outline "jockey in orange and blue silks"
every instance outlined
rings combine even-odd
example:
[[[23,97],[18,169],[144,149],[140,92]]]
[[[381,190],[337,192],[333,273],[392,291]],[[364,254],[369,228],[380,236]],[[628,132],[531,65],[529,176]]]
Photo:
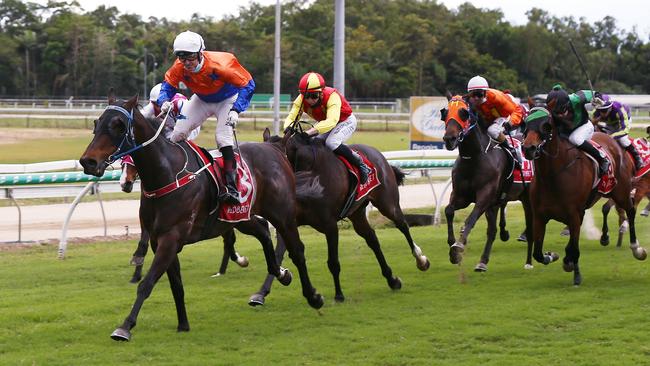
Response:
[[[236,183],[237,170],[233,148],[234,141],[233,130],[238,120],[239,114],[248,108],[255,88],[255,83],[250,73],[241,65],[233,54],[224,52],[206,52],[203,39],[198,33],[187,31],[179,34],[174,41],[174,53],[178,58],[166,73],[158,101],[164,113],[172,107],[171,99],[182,81],[194,94],[186,104],[182,113],[178,116],[176,125],[169,139],[175,142],[185,140],[191,131],[202,124],[209,116],[215,116],[217,120],[215,138],[217,145],[223,156],[226,182],[226,193],[220,198],[228,203],[235,204],[241,202]]]
[[[637,171],[643,167],[643,161],[634,146],[629,136],[632,120],[629,106],[613,100],[607,94],[597,95],[603,102],[596,106],[593,116],[593,123],[605,122],[604,131],[617,141],[621,146],[633,156]]]
[[[500,147],[510,152],[516,163],[521,164],[520,158],[513,147],[508,142],[504,133],[515,129],[521,124],[525,111],[510,95],[499,90],[490,88],[486,79],[477,75],[469,80],[467,87],[469,102],[473,110],[476,111],[487,125],[487,133],[490,137],[498,142]]]
[[[316,121],[315,125],[303,133],[303,138],[309,138],[314,137],[325,140],[325,145],[336,154],[342,156],[352,164],[359,168],[360,184],[366,183],[370,169],[363,161],[360,156],[343,143],[348,140],[356,129],[357,121],[348,102],[336,89],[326,86],[323,76],[314,72],[309,72],[300,79],[299,86],[299,95],[293,102],[291,111],[285,120],[284,129],[288,128],[293,122],[299,119],[302,112],[306,113]]]

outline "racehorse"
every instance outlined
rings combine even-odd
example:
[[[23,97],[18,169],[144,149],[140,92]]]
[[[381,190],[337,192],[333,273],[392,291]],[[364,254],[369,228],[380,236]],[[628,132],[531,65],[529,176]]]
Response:
[[[212,277],[222,276],[226,273],[228,261],[229,259],[236,263],[241,267],[247,267],[249,263],[248,258],[244,256],[240,256],[234,249],[236,239],[234,231],[228,231],[222,235],[224,244],[224,251],[223,256],[219,270]],[[135,267],[130,283],[138,283],[142,277],[142,269],[144,264],[144,260],[149,246],[149,234],[141,222],[141,235],[137,247],[129,263]],[[122,163],[122,172],[120,178],[120,185],[123,192],[130,193],[137,178],[137,169],[133,164],[127,163]],[[141,200],[145,199],[142,195]]]
[[[510,175],[514,169],[514,164],[506,151],[500,148],[488,135],[482,120],[470,110],[467,100],[460,96],[447,93],[448,105],[442,112],[442,118],[445,123],[445,132],[443,139],[447,150],[459,149],[459,155],[452,170],[452,190],[449,203],[445,209],[448,232],[449,257],[452,264],[459,264],[462,260],[462,255],[473,227],[481,215],[485,213],[487,224],[487,240],[480,261],[475,267],[476,272],[486,272],[492,246],[497,232],[496,223],[497,211],[501,206],[501,229],[505,227],[503,207],[506,201],[521,201],[524,209],[527,237],[530,237],[531,218],[527,184],[511,183]],[[476,204],[465,221],[459,240],[455,239],[453,222],[455,211],[467,207],[471,202]],[[531,258],[532,244],[528,238],[528,250],[525,268],[532,268]]]
[[[630,198],[634,166],[631,160],[625,157],[623,150],[610,136],[599,132],[593,134],[592,140],[599,144],[611,156],[612,170],[617,182],[609,192],[601,194],[595,184],[598,178],[596,164],[564,137],[559,135],[557,123],[548,110],[542,107],[538,107],[531,110],[530,116],[537,116],[527,123],[523,147],[527,159],[534,160],[535,178],[531,185],[530,197],[532,206],[534,251],[533,255],[535,260],[546,265],[558,259],[559,254],[551,252],[543,253],[543,243],[546,225],[549,220],[554,219],[569,226],[570,238],[565,250],[563,265],[565,272],[574,272],[573,281],[574,285],[580,285],[582,281],[579,265],[580,252],[579,247],[580,228],[586,209],[592,206],[598,199],[600,195],[612,198],[618,207],[624,209],[629,219],[630,239],[630,247],[635,258],[644,260],[647,254],[637,241],[634,221],[636,210]]]
[[[156,283],[165,271],[168,275],[178,318],[178,331],[189,331],[178,254],[185,245],[223,234],[234,227],[235,223],[220,221],[212,211],[217,202],[218,188],[212,182],[208,174],[199,174],[208,167],[191,150],[187,142],[175,143],[163,138],[157,138],[164,127],[159,121],[145,119],[137,108],[137,95],[125,102],[116,100],[111,89],[109,93],[108,106],[95,122],[93,139],[79,160],[86,174],[102,176],[107,165],[122,156],[130,153],[138,170],[143,190],[153,191],[159,187],[177,187],[168,194],[143,200],[140,209],[140,218],[143,226],[149,233],[154,257],[148,272],[138,286],[136,299],[131,311],[122,324],[110,336],[116,340],[129,340],[144,301],[149,297]],[[261,216],[268,220],[285,240],[291,257],[300,274],[303,295],[311,306],[318,309],[323,306],[323,298],[313,287],[308,275],[304,255],[304,246],[299,237],[296,222],[294,183],[295,179],[290,165],[282,151],[270,144],[259,143],[242,146],[239,153],[253,175],[249,183],[257,190],[250,208],[250,214]],[[253,235],[262,243],[269,273],[275,276],[284,284],[289,285],[291,275],[274,261],[272,242],[267,227],[254,219],[236,223],[240,231]],[[189,182],[180,187],[182,181]]]
[[[374,230],[368,222],[365,208],[370,203],[395,224],[406,238],[418,269],[425,272],[431,264],[420,248],[413,240],[399,204],[399,196],[398,185],[402,185],[405,175],[400,169],[389,164],[381,152],[369,146],[360,144],[350,146],[361,153],[374,165],[379,185],[362,198],[353,203],[348,209],[344,209],[350,190],[356,188],[356,182],[351,182],[348,176],[348,169],[324,144],[324,139],[306,139],[300,136],[301,125],[297,122],[285,133],[283,138],[276,136],[271,137],[267,128],[262,138],[270,144],[283,148],[296,174],[296,191],[298,202],[297,225],[309,225],[326,236],[328,251],[328,267],[333,277],[335,289],[335,301],[341,302],[345,299],[339,280],[340,267],[338,251],[339,241],[337,222],[345,218],[350,219],[357,234],[365,239],[367,245],[373,251],[389,287],[395,291],[401,288],[401,280],[393,275],[391,267],[387,263]],[[273,278],[268,276],[260,290],[251,296],[249,305],[263,305],[265,296],[269,294]],[[276,259],[281,263],[284,251],[283,244],[279,240],[276,249]]]

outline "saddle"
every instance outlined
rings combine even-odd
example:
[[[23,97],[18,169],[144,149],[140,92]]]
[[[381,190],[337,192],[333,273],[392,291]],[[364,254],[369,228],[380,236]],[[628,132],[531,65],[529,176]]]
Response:
[[[363,161],[372,171],[368,174],[368,181],[364,184],[359,184],[360,181],[359,176],[359,171],[357,167],[353,165],[346,159],[340,155],[336,155],[339,160],[344,164],[347,169],[350,183],[350,188],[347,195],[344,206],[338,218],[339,220],[346,217],[351,206],[369,194],[370,192],[381,184],[377,175],[377,170],[374,164],[359,150],[353,149],[360,156]]]
[[[187,141],[188,144],[204,164],[209,166],[206,169],[209,173],[217,189],[217,194],[211,203],[215,208],[211,211],[211,215],[218,209],[219,213],[217,218],[221,221],[232,222],[246,221],[250,220],[250,211],[256,194],[250,170],[245,161],[241,157],[239,153],[235,153],[235,159],[237,163],[237,188],[240,193],[240,202],[237,204],[230,204],[222,202],[218,202],[217,198],[223,189],[225,191],[225,176],[223,172],[224,167],[222,155],[217,151],[208,151],[200,147],[191,141]]]
[[[601,177],[598,177],[598,174],[595,174],[595,178],[591,188],[596,188],[600,194],[607,194],[611,192],[615,186],[617,182],[617,180],[614,174],[614,160],[609,153],[602,148],[602,146],[595,141],[589,140],[590,143],[610,162],[608,172]],[[598,172],[598,163],[592,156],[585,152],[583,152],[588,158],[592,160],[594,167],[595,171]]]

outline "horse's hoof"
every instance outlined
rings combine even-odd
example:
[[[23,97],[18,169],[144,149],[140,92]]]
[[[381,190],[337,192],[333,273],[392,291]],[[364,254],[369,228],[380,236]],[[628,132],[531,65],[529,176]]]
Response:
[[[316,309],[320,309],[324,304],[324,300],[323,296],[318,293],[315,292],[313,296],[308,300],[309,305],[313,308]]]
[[[525,264],[524,267],[525,270],[531,270],[535,267],[531,264]]]
[[[581,285],[582,281],[582,278],[581,274],[577,273],[575,274],[574,275],[574,280],[573,282],[574,286],[578,286]]]
[[[476,265],[474,269],[475,272],[487,272],[487,268],[488,269],[486,264],[481,262]]]
[[[553,252],[545,252],[544,255],[544,257],[548,259],[548,262],[545,261],[544,264],[547,265],[556,261],[559,260],[559,256],[557,253]]]
[[[265,296],[261,294],[257,293],[255,294],[253,294],[249,299],[248,303],[249,305],[254,307],[260,305],[258,306],[263,306],[265,301]]]
[[[527,238],[525,233],[522,233],[517,239],[517,241],[522,242],[527,242]]]
[[[643,209],[640,213],[641,216],[648,217],[650,214],[650,210],[646,209]]]
[[[285,268],[281,268],[280,273],[280,274],[277,278],[280,283],[284,286],[288,286],[292,281],[292,274],[289,270]]]
[[[464,247],[463,245],[459,243],[454,243],[450,248],[449,252],[450,262],[453,264],[459,264],[462,260],[462,254],[464,251]]]
[[[642,247],[638,247],[634,249],[633,248],[633,253],[634,257],[638,260],[644,260],[647,258],[647,254],[646,250]]]
[[[400,290],[402,286],[402,283],[400,278],[399,277],[395,277],[389,281],[389,287],[393,290]]]
[[[129,282],[133,284],[136,284],[140,282],[141,278],[141,276],[134,276]]]
[[[430,265],[430,263],[427,257],[425,256],[421,256],[416,259],[416,264],[418,269],[422,271],[426,271],[429,269]]]
[[[506,230],[500,232],[500,237],[501,241],[505,242],[509,240],[510,236],[509,232]]]
[[[129,341],[131,337],[131,333],[127,330],[122,328],[118,328],[111,334],[111,338],[116,341]]]
[[[602,246],[606,246],[609,245],[610,242],[609,237],[608,235],[602,235],[600,239],[600,243]]]
[[[215,278],[225,275],[225,273],[218,272],[210,276],[211,278]]]
[[[340,303],[344,302],[345,298],[344,295],[340,294],[336,294],[338,295],[335,295],[335,302]]]
[[[563,270],[566,272],[573,272],[575,268],[574,263],[572,262],[563,261]]]
[[[249,261],[247,257],[243,256],[240,257],[239,256],[236,262],[239,266],[243,268],[248,267],[249,263]]]
[[[190,330],[189,324],[184,324],[186,325],[179,325],[177,328],[177,332],[189,332]]]
[[[560,235],[563,236],[570,236],[570,230],[568,228],[564,228],[561,232]]]

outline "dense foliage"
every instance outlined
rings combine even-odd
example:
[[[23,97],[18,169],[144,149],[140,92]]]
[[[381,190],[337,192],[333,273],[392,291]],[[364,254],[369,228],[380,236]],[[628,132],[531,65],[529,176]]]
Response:
[[[526,25],[514,26],[505,20],[502,11],[481,9],[467,3],[452,11],[434,0],[346,0],[346,95],[350,98],[391,98],[415,95],[438,95],[447,90],[462,90],[471,76],[481,73],[495,86],[521,95],[545,92],[556,82],[561,81],[571,88],[586,87],[586,82],[567,41],[572,38],[582,56],[596,88],[614,93],[650,93],[650,43],[643,41],[635,31],[626,32],[618,28],[615,19],[608,17],[592,24],[569,17],[557,18],[538,8],[530,9]],[[259,92],[272,93],[275,5],[263,6],[256,4],[241,8],[240,15],[217,19],[195,15],[189,21],[173,22],[164,17],[144,19],[138,15],[121,13],[116,7],[101,6],[93,10],[82,9],[75,1],[63,2],[51,1],[45,6],[18,0],[1,0],[0,6],[0,69],[0,95],[37,96],[101,96],[111,85],[122,93],[141,92],[145,61],[149,84],[160,81],[173,60],[171,45],[177,32],[189,29],[203,34],[208,49],[234,52],[256,79]],[[329,81],[332,77],[334,2],[330,0],[284,0],[283,5],[282,32],[282,93],[295,93],[297,79],[307,70],[321,71]]]

